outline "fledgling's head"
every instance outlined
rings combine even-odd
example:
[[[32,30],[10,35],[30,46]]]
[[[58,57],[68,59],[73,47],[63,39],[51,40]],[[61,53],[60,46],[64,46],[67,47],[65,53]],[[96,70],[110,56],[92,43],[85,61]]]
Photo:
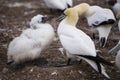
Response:
[[[69,24],[73,25],[77,25],[76,24],[79,18],[78,15],[78,11],[76,9],[72,8],[69,8],[65,10],[64,13],[67,17],[67,20],[66,20]]]
[[[31,19],[30,23],[29,23],[31,28],[36,29],[37,28],[36,25],[41,23],[45,23],[47,20],[47,16],[44,16],[40,14],[39,14],[35,16]]]
[[[94,14],[95,12],[92,8],[91,10],[91,6],[89,4],[85,3],[82,3],[74,7],[78,12],[79,15],[83,15],[84,14],[86,16],[90,16]]]
[[[120,20],[120,12],[118,12],[116,17],[118,17],[116,18]]]

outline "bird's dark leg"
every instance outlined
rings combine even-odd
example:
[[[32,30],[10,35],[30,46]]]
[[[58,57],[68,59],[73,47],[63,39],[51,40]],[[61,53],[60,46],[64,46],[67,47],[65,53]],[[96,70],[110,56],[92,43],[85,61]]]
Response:
[[[67,65],[70,65],[71,59],[69,58],[67,62]]]
[[[82,62],[82,59],[80,59],[79,64],[83,63]]]
[[[105,37],[102,37],[100,40],[100,47],[103,47],[101,48],[105,47],[106,41]]]
[[[5,64],[10,65],[14,63],[13,59],[12,61],[9,61]]]
[[[92,34],[92,39],[95,39],[95,33]]]

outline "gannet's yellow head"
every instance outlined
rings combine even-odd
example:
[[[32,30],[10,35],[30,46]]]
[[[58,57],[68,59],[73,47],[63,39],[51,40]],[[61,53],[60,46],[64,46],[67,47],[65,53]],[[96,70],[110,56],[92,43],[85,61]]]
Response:
[[[119,11],[116,17],[118,17],[116,18],[120,20],[120,13]]]
[[[86,3],[82,3],[74,7],[78,12],[79,15],[81,15],[85,14],[85,16],[90,16],[94,14],[95,12],[95,11],[91,9],[90,5]]]
[[[76,9],[72,8],[69,8],[65,10],[64,13],[67,17],[66,18],[66,22],[71,25],[75,26],[76,25],[79,18],[78,15],[78,11]]]

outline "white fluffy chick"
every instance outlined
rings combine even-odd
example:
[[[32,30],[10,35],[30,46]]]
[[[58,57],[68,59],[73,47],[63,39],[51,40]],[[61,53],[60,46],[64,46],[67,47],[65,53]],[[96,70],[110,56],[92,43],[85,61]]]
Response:
[[[112,11],[110,9],[99,7],[101,6],[90,6],[90,7],[86,12],[85,17],[87,18],[88,24],[90,27],[90,29],[93,33],[93,38],[95,38],[95,33],[98,32],[99,34],[100,47],[105,47],[108,37],[112,27],[115,23],[116,20],[114,15]],[[81,8],[80,9],[81,5],[78,5],[74,7],[79,11],[77,12],[81,12]],[[84,9],[84,5],[82,8],[83,9]]]
[[[73,1],[71,0],[44,0],[44,1],[46,4],[48,8],[52,9],[56,9],[64,11],[65,9],[72,6],[73,5]]]
[[[116,14],[119,12],[120,12],[120,0],[109,0],[108,3],[111,7],[112,6],[113,9]]]
[[[39,15],[34,16],[31,20],[30,24],[31,28],[24,30],[20,36],[18,37],[17,37],[11,41],[8,47],[7,58],[8,56],[8,62],[6,63],[11,64],[18,64],[29,60],[33,60],[40,57],[40,53],[44,50],[50,45],[53,40],[55,35],[53,27],[49,24],[45,23],[43,23],[46,19],[47,17],[44,16],[39,14]]]
[[[79,18],[77,10],[76,10],[73,8],[68,8],[70,9],[66,9],[64,13],[66,16],[66,18],[61,21],[58,27],[57,32],[61,43],[63,47],[66,51],[67,52],[66,54],[68,58],[68,62],[71,59],[75,59],[79,60],[82,59],[89,63],[94,69],[108,78],[110,78],[105,71],[104,67],[103,67],[102,63],[105,64],[110,65],[112,64],[99,57],[96,53],[96,51],[94,43],[88,35],[86,34],[81,30],[76,28],[76,23],[77,23]]]

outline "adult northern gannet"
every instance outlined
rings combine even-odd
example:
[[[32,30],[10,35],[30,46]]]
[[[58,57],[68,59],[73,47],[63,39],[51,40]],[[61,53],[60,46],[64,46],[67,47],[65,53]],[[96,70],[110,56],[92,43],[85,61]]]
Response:
[[[55,35],[53,27],[49,24],[45,23],[43,23],[47,17],[46,17],[42,15],[36,15],[38,16],[34,16],[31,20],[30,24],[31,28],[29,28],[23,31],[21,35],[18,37],[17,37],[11,41],[8,47],[7,57],[8,61],[7,63],[10,64],[18,64],[22,62],[29,61],[27,60],[32,60],[40,57],[40,53],[48,47],[51,43],[52,42]]]
[[[110,9],[99,7],[101,6],[90,6],[86,12],[82,13],[83,14],[85,14],[86,19],[87,17],[88,25],[89,25],[91,30],[93,33],[93,34],[97,32],[98,30],[99,35],[100,47],[105,47],[108,37],[112,27],[116,20],[114,15],[112,11]],[[85,9],[83,5],[82,8],[81,8],[81,4],[74,7],[74,8],[78,10],[78,12],[81,12],[81,9],[84,9]],[[80,14],[81,16],[81,13],[79,13]]]
[[[81,59],[82,59],[89,63],[94,69],[100,73],[101,73],[108,78],[110,78],[105,71],[104,66],[103,67],[102,62],[103,64],[112,65],[112,64],[106,61],[97,55],[96,52],[95,46],[93,42],[89,36],[79,29],[76,28],[76,25],[78,21],[79,17],[78,15],[78,11],[77,10],[73,8],[70,8],[66,10],[65,9],[64,13],[66,16],[66,18],[60,22],[60,23],[57,30],[58,35],[61,43],[64,49],[65,49],[67,53],[66,54],[69,60],[68,61],[71,59],[73,59],[73,58],[78,60]],[[81,12],[83,12],[82,9]]]

